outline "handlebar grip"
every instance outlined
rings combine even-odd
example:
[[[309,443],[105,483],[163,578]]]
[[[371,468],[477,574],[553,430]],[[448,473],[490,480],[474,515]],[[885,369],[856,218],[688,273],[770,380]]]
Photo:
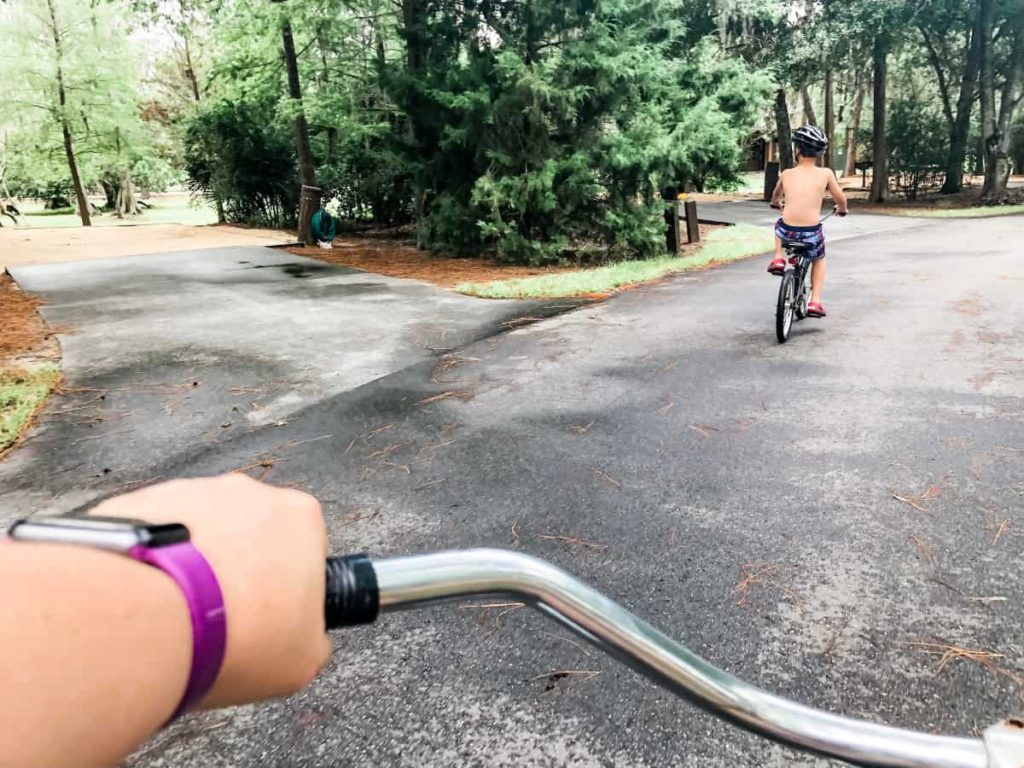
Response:
[[[372,563],[365,553],[353,555],[327,558],[326,566],[325,623],[328,630],[371,623],[375,621],[379,612],[379,590],[375,571]]]

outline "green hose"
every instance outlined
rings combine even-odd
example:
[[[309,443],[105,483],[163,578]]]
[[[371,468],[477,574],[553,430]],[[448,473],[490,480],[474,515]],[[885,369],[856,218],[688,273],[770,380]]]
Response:
[[[337,229],[337,222],[335,218],[322,207],[314,213],[311,219],[310,231],[312,236],[317,242],[324,243],[331,243],[336,235]]]

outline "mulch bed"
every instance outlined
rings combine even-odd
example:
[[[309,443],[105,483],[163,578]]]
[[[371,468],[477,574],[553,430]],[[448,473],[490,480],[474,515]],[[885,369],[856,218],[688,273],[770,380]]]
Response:
[[[443,288],[453,288],[463,282],[481,283],[576,271],[593,265],[530,267],[505,265],[490,259],[440,257],[418,249],[413,241],[384,238],[370,238],[338,237],[330,250],[314,247],[291,247],[286,249],[291,253],[335,264],[393,277],[421,280]],[[717,226],[701,224],[700,228],[702,241]],[[699,245],[683,247],[683,255],[688,255],[697,250]]]
[[[37,311],[41,301],[21,290],[7,274],[0,272],[0,367],[14,367],[20,359],[31,357],[53,358],[57,356],[56,344],[53,338],[57,331],[47,327]]]
[[[452,288],[463,282],[487,282],[571,271],[578,267],[524,267],[503,265],[490,259],[439,257],[418,249],[412,241],[398,241],[393,239],[351,238],[337,238],[330,250],[317,247],[294,247],[286,249],[291,253],[331,263],[394,277],[422,280],[444,288]]]

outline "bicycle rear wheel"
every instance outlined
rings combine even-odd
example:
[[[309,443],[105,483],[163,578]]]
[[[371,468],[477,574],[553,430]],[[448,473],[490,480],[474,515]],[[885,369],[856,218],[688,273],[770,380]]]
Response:
[[[784,343],[788,340],[793,321],[796,300],[795,293],[795,278],[792,270],[787,270],[783,276],[780,286],[777,304],[776,317],[776,335],[779,343]]]

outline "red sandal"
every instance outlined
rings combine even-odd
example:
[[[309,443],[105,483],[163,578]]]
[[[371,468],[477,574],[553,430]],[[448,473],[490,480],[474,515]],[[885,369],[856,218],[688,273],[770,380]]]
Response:
[[[776,276],[780,276],[784,273],[786,266],[786,260],[783,258],[775,258],[770,264],[767,271]]]
[[[820,318],[824,318],[827,314],[823,306],[820,302],[809,302],[807,306],[807,314],[809,317]]]

